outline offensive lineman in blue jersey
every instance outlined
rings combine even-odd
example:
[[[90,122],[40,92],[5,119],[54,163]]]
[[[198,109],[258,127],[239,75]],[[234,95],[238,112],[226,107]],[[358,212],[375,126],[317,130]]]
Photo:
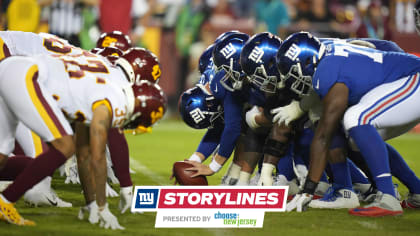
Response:
[[[211,139],[208,138],[206,133],[196,153],[200,159],[196,158],[190,158],[190,163],[195,166],[191,169],[198,170],[197,175],[211,175],[220,170],[222,166],[230,156],[234,149],[241,130],[242,116],[242,106],[245,98],[241,92],[241,84],[231,84],[227,78],[233,76],[240,76],[241,70],[238,62],[241,49],[243,45],[249,36],[239,32],[235,32],[226,36],[214,45],[213,54],[213,58],[216,70],[209,68],[203,73],[204,77],[202,82],[207,82],[204,78],[208,78],[208,82],[205,86],[209,95],[210,93],[222,105],[224,112],[223,116],[224,120],[224,125],[215,129],[209,129],[208,133],[212,132]],[[203,165],[200,162],[206,158],[202,152],[209,154],[214,151],[217,145],[220,145],[218,150],[209,166]],[[183,112],[185,104],[181,100],[180,110],[185,122],[196,114]]]
[[[334,44],[327,47],[309,33],[301,32],[292,35],[285,41],[279,50],[277,58],[278,68],[287,87],[301,96],[307,95],[312,87],[323,100],[323,111],[311,145],[310,157],[311,161],[309,172],[302,193],[298,194],[288,205],[287,210],[291,211],[295,208],[300,211],[305,208],[312,198],[313,193],[326,164],[328,149],[333,135],[342,118],[345,129],[365,158],[379,190],[373,203],[361,208],[355,208],[349,211],[350,214],[370,217],[402,214],[401,205],[395,197],[391,173],[407,186],[410,192],[410,198],[415,202],[420,196],[420,181],[410,169],[395,149],[382,140],[398,136],[417,124],[420,119],[420,113],[417,109],[413,109],[420,98],[419,84],[420,59],[414,56],[402,53],[386,52],[356,46],[344,43]]]

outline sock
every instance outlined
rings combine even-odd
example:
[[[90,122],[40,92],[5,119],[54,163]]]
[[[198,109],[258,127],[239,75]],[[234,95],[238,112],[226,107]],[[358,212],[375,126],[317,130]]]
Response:
[[[36,184],[46,177],[50,175],[67,160],[65,156],[58,150],[51,146],[48,151],[45,152],[32,161],[32,163],[26,167],[22,173],[18,175],[14,182],[5,189],[2,194],[8,201],[12,202],[16,202],[25,192],[31,188]]]
[[[349,130],[349,134],[356,144],[366,161],[371,172],[375,182],[378,190],[385,194],[389,194],[395,197],[395,192],[394,187],[392,182],[391,169],[390,171],[388,152],[385,143],[380,136],[376,130],[372,125],[363,125],[354,127]]]
[[[336,189],[345,189],[352,190],[352,179],[351,181],[349,166],[347,161],[343,162],[340,162],[332,164],[329,164],[331,168],[332,174],[334,178],[333,187]]]
[[[247,172],[243,171],[240,171],[239,177],[238,181],[236,185],[243,186],[248,186],[249,184],[249,182],[251,174]]]
[[[357,167],[356,166],[350,159],[347,159],[348,163],[351,177],[352,183],[369,184],[371,184],[370,183],[367,176]]]
[[[274,168],[275,170],[275,165],[268,163],[263,163],[262,167],[260,180],[259,181],[259,186],[260,184],[260,183],[264,183],[264,185],[268,186],[272,186],[273,182],[273,178],[272,175]]]
[[[401,156],[391,145],[387,144],[386,143],[387,151],[388,149],[391,171],[392,175],[399,179],[405,186],[407,186],[411,194],[412,193],[419,194],[420,192],[420,180],[410,168]]]
[[[129,170],[129,154],[128,145],[126,140],[124,134],[121,134],[117,128],[110,128],[108,136],[108,147],[109,149],[114,172],[120,183],[120,187],[127,187],[133,185]]]
[[[21,155],[17,156],[9,157],[5,166],[0,172],[0,180],[14,180],[26,167],[32,163],[34,159],[30,157],[24,156],[19,156]]]
[[[241,170],[241,166],[236,164],[233,161],[230,168],[230,169],[227,174],[227,175],[231,177],[229,178],[237,179],[239,178]]]

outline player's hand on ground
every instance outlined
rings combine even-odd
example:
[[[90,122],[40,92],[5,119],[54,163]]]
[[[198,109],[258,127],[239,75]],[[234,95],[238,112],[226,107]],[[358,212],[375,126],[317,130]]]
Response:
[[[309,204],[313,197],[313,195],[312,194],[304,193],[298,193],[300,194],[296,194],[294,198],[288,203],[286,207],[286,211],[290,212],[296,209],[297,212],[301,212],[306,210]]]
[[[106,184],[106,197],[117,197],[119,196],[117,192],[107,183]]]
[[[124,214],[131,206],[133,195],[133,187],[131,186],[127,186],[129,187],[122,187],[120,190],[120,194],[119,209],[121,212],[121,214]]]
[[[214,172],[210,169],[208,165],[205,165],[201,163],[193,161],[184,161],[187,163],[193,165],[193,167],[185,169],[185,170],[192,171],[198,171],[193,175],[190,177],[196,177],[201,175],[205,176],[209,176],[214,174],[216,172]]]
[[[106,203],[104,208],[101,210],[99,210],[99,217],[100,227],[102,227],[106,229],[110,229],[114,230],[117,229],[124,230],[125,228],[120,225],[117,218],[111,213],[108,207],[108,203]]]
[[[80,208],[78,215],[79,220],[83,220],[86,213],[88,216],[88,220],[91,224],[95,224],[98,223],[99,219],[99,216],[98,207],[95,200],[89,204],[85,206]]]

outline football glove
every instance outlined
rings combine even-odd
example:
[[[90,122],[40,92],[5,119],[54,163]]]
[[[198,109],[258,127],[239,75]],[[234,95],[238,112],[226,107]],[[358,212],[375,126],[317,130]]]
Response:
[[[275,115],[274,116],[272,120],[273,123],[278,123],[279,125],[283,123],[287,126],[291,122],[297,119],[303,115],[304,113],[300,107],[299,102],[294,100],[288,105],[283,107],[281,107],[275,108],[271,110],[271,114]]]
[[[100,227],[102,227],[106,229],[110,229],[109,228],[113,230],[117,229],[124,230],[125,228],[120,225],[117,218],[111,213],[108,207],[108,203],[106,203],[104,209],[100,210],[99,213],[99,217]]]
[[[80,184],[80,181],[78,172],[78,168],[76,158],[75,156],[71,158],[65,163],[65,173],[66,175],[65,184],[70,184],[68,183],[75,184]]]
[[[298,212],[306,211],[307,207],[311,200],[312,200],[313,196],[312,194],[304,193],[298,193],[300,194],[296,194],[294,198],[288,203],[286,207],[286,211],[289,212],[295,209]]]
[[[95,224],[98,223],[99,219],[98,208],[96,201],[94,201],[89,204],[85,206],[80,208],[78,215],[78,218],[83,221],[85,213],[89,214],[88,215],[88,220],[91,224]]]
[[[106,184],[106,197],[117,197],[119,196],[117,192],[107,183]]]
[[[120,192],[120,196],[119,209],[121,212],[121,214],[124,214],[126,210],[130,208],[132,202],[133,194],[133,187],[131,186],[127,186],[129,187],[121,187]]]

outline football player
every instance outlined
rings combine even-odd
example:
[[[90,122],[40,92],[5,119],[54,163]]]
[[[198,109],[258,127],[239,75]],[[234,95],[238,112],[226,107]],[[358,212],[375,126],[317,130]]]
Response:
[[[357,190],[363,193],[367,193],[369,189],[369,184],[361,173],[353,163],[346,161],[346,139],[343,132],[338,132],[334,138],[329,153],[329,159],[330,163],[329,168],[334,179],[332,189],[321,199],[311,202],[309,206],[319,208],[352,208],[358,206],[359,204],[352,187],[352,177]],[[322,109],[320,101],[318,104],[318,97],[315,93],[311,93],[311,96],[305,97],[299,102],[295,101],[284,107],[273,109],[272,112],[275,115],[272,122],[284,123],[288,123],[296,119],[304,113],[300,107],[305,107],[309,109],[309,118],[315,125],[319,119],[319,114]],[[348,41],[353,44],[389,51],[403,51],[395,43],[383,40],[361,39],[349,39]],[[345,41],[336,39],[320,39],[326,44],[330,44],[334,42]],[[358,156],[356,152],[352,152],[348,155],[353,159]],[[369,174],[368,168],[364,168],[365,172]],[[358,166],[364,164],[359,161]],[[323,174],[323,179],[326,179]]]
[[[349,211],[350,214],[362,216],[375,216],[398,215],[402,214],[401,206],[396,197],[391,177],[391,173],[407,186],[410,192],[409,199],[418,196],[420,181],[410,169],[396,150],[382,140],[395,137],[405,132],[415,125],[420,115],[416,110],[412,108],[419,97],[418,86],[420,66],[419,59],[408,54],[382,51],[353,45],[344,42],[330,45],[326,47],[317,38],[306,32],[301,32],[290,36],[279,49],[277,61],[279,69],[287,88],[302,96],[307,95],[312,87],[323,101],[323,111],[312,142],[310,155],[311,163],[308,175],[302,193],[297,195],[288,205],[287,211],[297,208],[299,212],[311,201],[312,196],[326,163],[327,151],[330,146],[332,137],[336,130],[339,123],[342,118],[345,129],[365,158],[378,189],[374,202],[362,208],[355,208]]]
[[[23,219],[13,206],[14,202],[28,189],[44,177],[50,174],[68,158],[73,154],[75,145],[73,141],[71,128],[61,111],[65,112],[69,120],[80,122],[76,125],[89,134],[90,138],[90,144],[83,143],[83,135],[78,139],[77,144],[79,152],[91,152],[92,162],[88,160],[86,155],[78,155],[79,167],[86,201],[89,205],[96,200],[97,206],[97,215],[91,214],[97,220],[101,221],[101,226],[121,229],[117,219],[109,210],[105,197],[106,165],[104,154],[107,135],[109,127],[136,128],[139,124],[149,126],[161,118],[165,110],[165,100],[162,92],[157,85],[140,83],[131,87],[126,78],[127,73],[116,67],[108,71],[114,81],[96,77],[95,72],[107,70],[102,61],[87,57],[65,57],[53,58],[40,56],[31,58],[27,57],[11,57],[3,60],[0,66],[1,76],[1,101],[2,142],[1,159],[7,158],[13,146],[16,121],[21,121],[46,141],[51,144],[48,150],[35,159],[0,196],[1,213],[5,221],[20,225],[31,225],[35,223]],[[129,62],[135,61],[136,48],[124,53]],[[139,96],[148,93],[144,86],[149,87],[150,96]],[[115,80],[125,81],[126,85],[118,84]],[[12,95],[17,93],[22,94],[18,99]],[[84,128],[83,124],[88,124],[89,128]],[[94,178],[96,183],[92,186]]]
[[[131,47],[131,43],[128,37],[120,32],[103,33],[97,43],[98,49],[96,54],[106,57],[111,64],[105,62],[106,67],[112,66],[114,62],[126,73],[130,83],[136,84],[143,80],[147,80],[153,83],[158,83],[161,73],[160,64],[156,56],[146,49],[135,49],[136,58],[141,58],[142,65],[130,62],[134,58],[128,58],[128,60],[121,56],[123,52],[112,46],[116,46],[124,50]],[[95,56],[79,48],[73,46],[69,44],[64,40],[49,34],[37,34],[14,31],[9,31],[5,32],[0,32],[0,39],[3,44],[4,56],[13,55],[18,55],[29,56],[38,54],[47,55],[63,55],[74,56],[83,55],[93,57]],[[109,153],[113,168],[108,170],[109,176],[113,176],[113,169],[121,188],[120,190],[121,196],[120,206],[121,212],[125,212],[129,207],[131,201],[132,191],[132,183],[129,171],[129,156],[127,143],[123,134],[116,129],[111,129],[109,133]],[[25,145],[20,145],[25,149],[33,149],[40,146],[40,139],[32,133],[30,136],[21,134],[31,133],[19,127],[17,137],[19,142],[23,140]],[[77,170],[71,170],[65,182],[78,182]],[[107,183],[106,188],[108,196],[117,196],[115,192]],[[133,131],[139,134],[139,130],[147,130],[152,128],[150,127],[146,128],[139,126]],[[101,74],[101,78],[108,78],[109,74],[98,71],[94,73]],[[55,193],[51,190],[42,192],[42,193]],[[33,142],[26,142],[27,139],[33,139]],[[37,202],[29,201],[36,205]],[[74,164],[73,169],[78,168]],[[41,154],[42,149],[38,148]]]
[[[242,108],[243,102],[247,97],[243,96],[240,91],[242,87],[239,81],[237,84],[238,78],[233,83],[227,78],[232,76],[237,77],[241,74],[241,69],[239,63],[240,52],[245,42],[250,36],[239,32],[234,32],[223,37],[219,42],[215,44],[213,51],[213,62],[216,69],[210,69],[209,80],[207,84],[208,94],[212,95],[222,106],[224,111],[223,116],[224,122],[224,126],[216,129],[209,129],[208,134],[212,133],[211,138],[207,140],[208,135],[206,135],[199,146],[207,149],[201,152],[210,154],[216,149],[217,145],[221,145],[209,166],[200,164],[207,156],[202,156],[195,161],[187,161],[193,165],[192,169],[199,169],[196,175],[211,175],[220,170],[222,166],[230,156],[235,148],[237,140],[241,132],[242,114]],[[194,117],[196,114],[190,112],[184,115]],[[195,122],[199,123],[200,119],[191,119]],[[202,111],[196,110],[198,117]]]

